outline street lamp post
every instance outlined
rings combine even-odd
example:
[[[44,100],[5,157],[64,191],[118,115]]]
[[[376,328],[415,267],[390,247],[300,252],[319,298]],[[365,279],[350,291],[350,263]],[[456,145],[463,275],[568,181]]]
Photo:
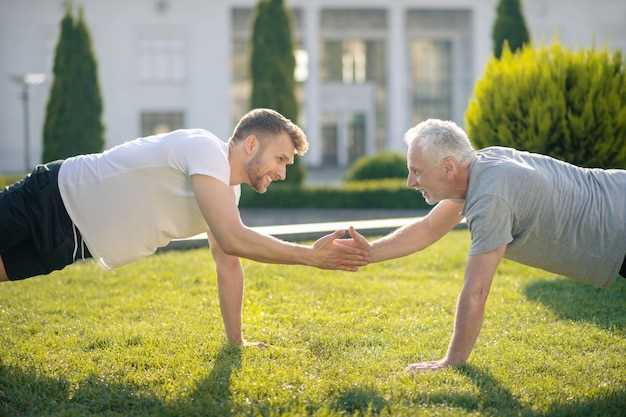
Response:
[[[38,85],[42,83],[46,80],[46,75],[41,73],[26,73],[12,76],[13,81],[20,85],[22,89],[20,96],[23,106],[23,111],[24,115],[23,119],[24,129],[24,167],[26,173],[31,169],[30,152],[30,128],[29,105],[29,87],[32,85]]]

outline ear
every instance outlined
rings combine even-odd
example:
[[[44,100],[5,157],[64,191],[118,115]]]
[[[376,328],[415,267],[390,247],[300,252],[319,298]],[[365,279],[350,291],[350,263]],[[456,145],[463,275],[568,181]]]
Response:
[[[447,157],[442,161],[442,165],[446,174],[447,177],[450,178],[455,176],[458,170],[458,164],[455,159],[451,157]]]
[[[252,155],[256,153],[260,144],[258,138],[253,134],[249,134],[244,140],[244,149],[247,155]]]

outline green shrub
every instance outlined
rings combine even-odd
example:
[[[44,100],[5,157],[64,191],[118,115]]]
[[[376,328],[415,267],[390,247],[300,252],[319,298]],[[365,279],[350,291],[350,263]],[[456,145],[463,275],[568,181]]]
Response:
[[[366,156],[359,159],[350,167],[346,175],[346,181],[361,180],[381,179],[390,178],[406,178],[408,174],[405,157],[398,153],[386,151],[372,156]]]
[[[281,184],[273,185],[265,194],[260,194],[247,187],[242,188],[242,194],[240,202],[240,208],[370,208],[393,209],[411,209],[430,208],[419,193],[406,187],[405,181],[397,179],[361,181],[348,182],[340,187],[294,187],[287,184]]]
[[[612,54],[605,50],[587,50],[572,52],[557,44],[540,48],[525,48],[515,55],[506,49],[500,60],[493,59],[488,63],[484,76],[477,82],[474,94],[465,115],[465,124],[469,137],[478,148],[495,145],[505,146],[549,155],[580,166],[612,168],[626,168],[626,77],[622,56],[619,51]]]

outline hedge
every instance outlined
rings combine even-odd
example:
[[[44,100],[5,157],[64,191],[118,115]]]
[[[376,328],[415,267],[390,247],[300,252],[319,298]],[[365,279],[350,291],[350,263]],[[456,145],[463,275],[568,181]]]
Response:
[[[421,209],[430,208],[419,193],[406,187],[405,180],[392,179],[378,180],[347,182],[343,185],[338,187],[309,187],[297,188],[292,186],[280,184],[272,185],[265,194],[257,193],[248,187],[242,187],[242,194],[239,207],[244,208],[342,208],[369,208],[392,209]]]
[[[408,173],[405,156],[399,153],[388,151],[384,151],[377,154],[369,156],[365,156],[357,160],[349,169],[346,175],[346,181],[367,180],[393,178],[406,178]]]

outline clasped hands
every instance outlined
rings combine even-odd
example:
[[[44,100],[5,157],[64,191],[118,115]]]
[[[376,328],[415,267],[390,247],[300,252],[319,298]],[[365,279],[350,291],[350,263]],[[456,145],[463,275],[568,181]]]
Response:
[[[325,236],[316,241],[312,246],[314,265],[323,269],[331,269],[355,272],[361,267],[371,263],[371,244],[351,226],[348,231],[349,237],[343,238],[346,234],[346,230],[339,230]]]

